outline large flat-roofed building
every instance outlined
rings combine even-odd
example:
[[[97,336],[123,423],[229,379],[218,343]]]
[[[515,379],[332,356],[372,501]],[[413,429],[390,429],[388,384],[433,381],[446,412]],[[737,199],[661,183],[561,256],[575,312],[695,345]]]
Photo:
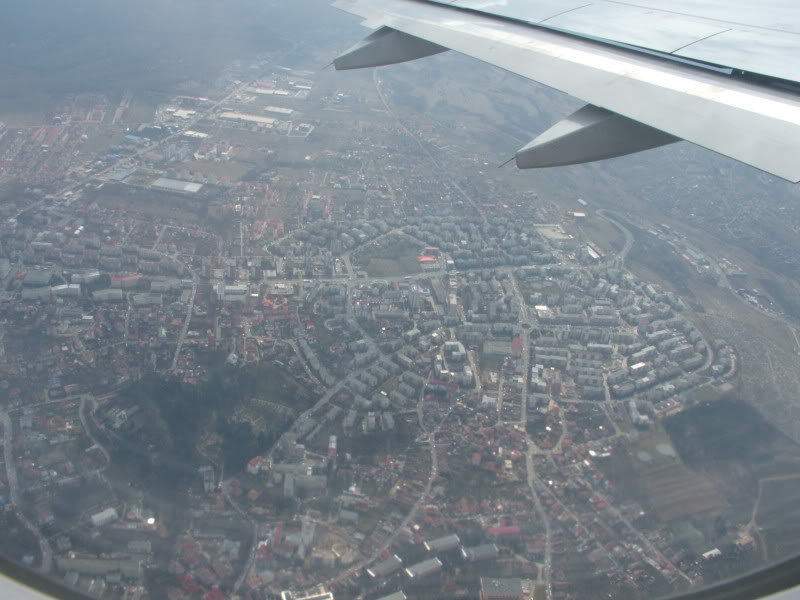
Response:
[[[247,92],[251,93],[255,93],[261,95],[289,96],[290,94],[289,90],[279,89],[248,87]]]
[[[110,523],[119,519],[118,512],[113,508],[108,508],[95,514],[90,517],[91,522],[95,527],[99,527]]]
[[[245,284],[233,284],[231,285],[226,285],[224,288],[224,293],[227,295],[245,295],[248,291],[249,287]]]
[[[494,544],[485,544],[477,546],[464,548],[462,550],[462,555],[466,561],[471,562],[477,562],[477,561],[494,559],[498,557],[499,553],[498,547]]]
[[[141,275],[134,273],[135,274],[115,275],[111,275],[111,287],[117,289],[128,289],[136,287],[142,283],[143,279]]]
[[[27,272],[23,281],[23,285],[27,287],[40,287],[49,286],[52,279],[53,279],[55,272],[51,269],[36,269]]]
[[[73,273],[71,276],[71,282],[79,284],[84,283],[84,284],[89,283],[95,282],[99,280],[101,276],[100,272],[96,270],[79,273]],[[0,276],[2,274],[0,268]]]
[[[384,578],[394,573],[402,567],[402,560],[396,555],[392,555],[391,557],[379,562],[367,569],[367,573],[374,578]]]
[[[291,284],[279,283],[275,283],[270,286],[270,295],[288,296],[294,294],[294,288]]]
[[[267,126],[272,126],[275,122],[274,118],[235,112],[224,112],[220,114],[220,118],[234,121],[247,122]]]
[[[391,594],[382,597],[377,600],[407,600],[407,597],[403,591],[398,591]]]
[[[294,109],[271,106],[264,107],[264,111],[285,116],[289,116],[294,113]]]
[[[453,534],[425,542],[424,545],[427,551],[432,552],[445,552],[457,548],[460,544],[460,540],[457,534]]]
[[[118,572],[128,578],[137,579],[142,576],[142,565],[141,561],[135,560],[128,560],[92,558],[62,558],[60,557],[55,559],[59,569],[66,572],[71,571],[75,571],[81,574],[92,575],[106,575],[111,573]]]
[[[163,298],[161,294],[156,294],[144,293],[132,296],[132,302],[135,307],[150,306],[154,306],[163,304]]]
[[[438,573],[444,564],[437,558],[426,560],[415,564],[407,568],[405,571],[408,577],[414,579],[418,579]]]
[[[80,284],[61,284],[51,288],[53,295],[63,297],[78,297],[81,295],[81,291]]]
[[[166,178],[157,178],[151,185],[152,187],[165,190],[191,194],[199,192],[202,188],[203,184]]]
[[[124,300],[124,296],[121,289],[105,289],[103,290],[98,290],[92,293],[92,297],[95,302],[120,302]]]
[[[521,600],[523,595],[521,580],[516,578],[486,578],[482,577],[480,580],[480,600]]]
[[[321,590],[317,591],[314,591],[309,594],[298,592],[285,591],[281,592],[281,600],[335,600],[333,593],[325,590]]]

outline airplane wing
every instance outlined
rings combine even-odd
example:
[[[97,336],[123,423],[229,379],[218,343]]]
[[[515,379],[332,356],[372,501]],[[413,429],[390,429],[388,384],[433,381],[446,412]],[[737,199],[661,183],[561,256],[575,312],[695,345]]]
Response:
[[[580,98],[589,103],[530,142],[515,154],[518,168],[532,168],[581,163],[627,154],[683,139],[796,183],[800,178],[800,3],[792,0],[335,0],[334,6],[363,18],[363,24],[376,30],[333,62],[338,70],[393,64],[453,50]]]

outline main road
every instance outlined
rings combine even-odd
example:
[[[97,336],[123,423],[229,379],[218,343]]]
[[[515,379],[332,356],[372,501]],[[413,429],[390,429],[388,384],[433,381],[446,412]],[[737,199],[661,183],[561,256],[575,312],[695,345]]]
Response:
[[[176,348],[171,366],[171,370],[175,371],[180,355],[181,349],[187,335],[191,320],[198,284],[198,275],[192,270],[193,283],[190,297],[184,322],[176,344]]]
[[[622,232],[625,240],[623,248],[616,256],[621,259],[623,265],[629,253],[635,242],[635,238],[631,231],[621,222],[625,218],[612,210],[606,209],[598,209],[597,212],[599,216],[613,225]]]
[[[537,446],[527,431],[528,392],[530,383],[530,331],[534,324],[534,319],[531,315],[523,294],[520,290],[515,276],[510,272],[510,277],[514,294],[520,307],[520,321],[522,325],[521,335],[522,341],[522,356],[524,368],[521,398],[521,425],[525,434],[527,446],[526,457],[526,477],[530,493],[534,503],[534,507],[544,527],[545,535],[545,552],[543,568],[540,577],[544,583],[547,600],[552,600],[553,596],[552,583],[552,528],[550,519],[545,510],[536,487],[536,475],[534,465],[534,456],[537,450]]]

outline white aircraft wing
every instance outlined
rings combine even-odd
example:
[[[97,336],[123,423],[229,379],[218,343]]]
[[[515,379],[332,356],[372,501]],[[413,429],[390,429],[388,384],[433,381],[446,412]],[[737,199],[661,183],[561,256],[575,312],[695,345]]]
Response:
[[[391,64],[428,56],[451,49],[580,98],[589,104],[543,133],[516,153],[516,163],[521,169],[580,163],[631,153],[683,139],[796,183],[800,179],[800,3],[794,0],[453,0],[335,0],[334,6],[361,17],[375,32],[333,61],[338,70]]]

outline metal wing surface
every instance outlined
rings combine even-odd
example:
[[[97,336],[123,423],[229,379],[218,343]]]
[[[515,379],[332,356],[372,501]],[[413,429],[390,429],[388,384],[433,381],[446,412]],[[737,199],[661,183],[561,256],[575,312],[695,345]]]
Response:
[[[333,62],[340,69],[385,65],[426,56],[451,49],[583,99],[588,105],[532,141],[517,153],[517,165],[523,168],[571,164],[621,155],[683,139],[794,182],[800,182],[800,60],[800,4],[792,0],[634,0],[630,2],[603,0],[336,0],[333,5],[363,18],[365,25],[379,29]]]

